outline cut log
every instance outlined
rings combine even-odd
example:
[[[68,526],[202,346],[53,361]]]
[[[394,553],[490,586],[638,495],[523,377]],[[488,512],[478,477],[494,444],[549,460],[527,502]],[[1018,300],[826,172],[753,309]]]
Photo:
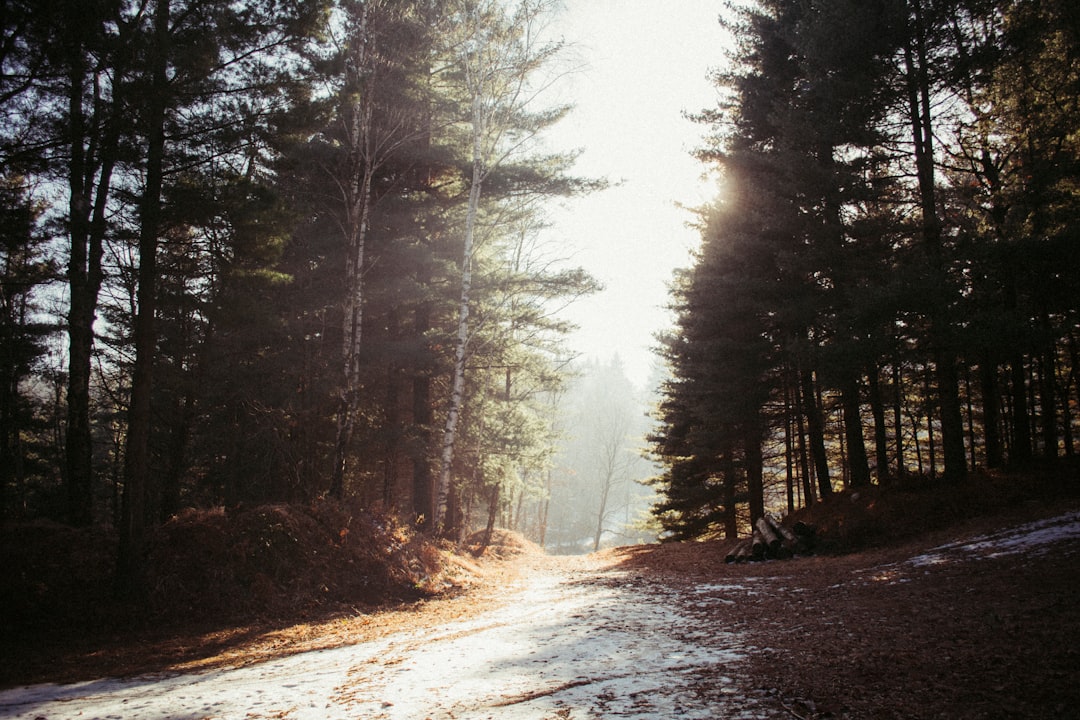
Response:
[[[768,552],[768,542],[764,539],[759,530],[755,528],[752,535],[752,559],[756,561],[765,559]]]
[[[774,523],[774,527],[786,545],[790,546],[793,549],[798,546],[799,540],[798,538],[791,530],[779,523]]]
[[[751,558],[752,552],[752,540],[748,538],[735,545],[725,558],[727,563],[738,563],[745,562]]]
[[[813,527],[803,523],[797,523],[798,529],[788,529],[778,521],[767,515],[758,519],[753,528],[751,536],[735,544],[724,558],[727,563],[739,563],[769,559],[783,559],[808,552],[812,549],[812,542],[814,534]]]
[[[816,528],[804,522],[798,521],[792,527],[792,531],[799,540],[799,552],[810,552],[814,549],[816,541]]]
[[[775,557],[781,549],[782,542],[780,538],[774,529],[767,516],[761,516],[755,524],[755,530],[760,534],[762,539],[766,546],[766,551],[768,555]]]

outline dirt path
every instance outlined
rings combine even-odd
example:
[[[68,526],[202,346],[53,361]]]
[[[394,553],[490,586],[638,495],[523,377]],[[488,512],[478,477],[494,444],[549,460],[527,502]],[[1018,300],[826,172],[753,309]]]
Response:
[[[769,717],[764,708],[749,700],[737,681],[746,656],[737,634],[708,631],[686,614],[669,584],[649,583],[587,563],[537,559],[531,571],[520,575],[499,603],[470,617],[347,646],[299,654],[249,666],[190,674],[156,675],[64,685],[39,685],[0,693],[0,717],[22,720],[78,718],[287,718],[319,720],[330,718],[748,718]]]
[[[985,521],[965,531],[904,546],[839,557],[818,557],[741,566],[723,564],[723,544],[697,543],[621,549],[588,560],[529,557],[490,566],[486,580],[467,594],[397,611],[339,619],[332,623],[262,635],[260,641],[156,674],[79,683],[34,685],[0,692],[0,718],[24,720],[139,718],[190,720],[335,719],[729,718],[876,719],[1074,717],[1080,704],[1080,562],[1080,510],[1072,510],[1027,523]],[[138,658],[128,666],[152,667]]]

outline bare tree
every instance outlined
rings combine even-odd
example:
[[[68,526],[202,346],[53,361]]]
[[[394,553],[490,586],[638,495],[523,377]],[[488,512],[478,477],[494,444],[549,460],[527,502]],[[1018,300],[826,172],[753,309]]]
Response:
[[[595,432],[595,467],[598,496],[595,531],[593,541],[593,552],[599,549],[605,526],[610,518],[624,506],[614,504],[613,492],[628,481],[630,465],[634,459],[627,446],[630,435],[631,417],[619,403],[612,401],[597,409]]]

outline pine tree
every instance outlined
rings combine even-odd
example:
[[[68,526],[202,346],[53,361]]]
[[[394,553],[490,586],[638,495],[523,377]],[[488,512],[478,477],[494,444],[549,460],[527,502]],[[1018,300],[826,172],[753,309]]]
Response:
[[[26,486],[30,476],[35,432],[33,426],[33,403],[24,386],[46,351],[45,342],[56,329],[45,317],[41,305],[42,289],[56,277],[57,267],[45,250],[46,238],[40,226],[44,205],[34,199],[23,177],[0,177],[0,518],[15,515],[16,502],[25,500]]]
[[[495,2],[467,0],[454,7],[448,18],[453,27],[448,79],[464,110],[459,121],[467,144],[464,182],[469,191],[465,207],[453,373],[443,434],[439,470],[434,497],[435,504],[434,525],[440,532],[450,530],[453,462],[459,423],[464,405],[466,367],[471,333],[470,318],[473,308],[474,255],[483,232],[491,232],[482,213],[498,220],[498,205],[485,201],[486,185],[505,182],[506,192],[521,195],[561,194],[573,189],[557,169],[553,172],[534,164],[520,164],[539,133],[563,116],[567,108],[535,109],[538,95],[548,84],[561,44],[545,41],[540,30],[551,8],[547,0],[526,0],[507,10]],[[509,164],[510,159],[520,163],[514,168]],[[492,201],[501,197],[495,191]]]

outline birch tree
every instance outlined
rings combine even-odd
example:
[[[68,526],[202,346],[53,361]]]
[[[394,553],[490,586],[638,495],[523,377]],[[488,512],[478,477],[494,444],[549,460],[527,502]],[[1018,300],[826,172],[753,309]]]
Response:
[[[423,121],[427,114],[415,76],[410,77],[408,65],[422,56],[421,50],[426,36],[423,3],[405,3],[382,0],[346,1],[340,7],[346,35],[337,42],[343,71],[337,115],[324,140],[338,151],[334,161],[323,168],[338,190],[332,205],[346,248],[342,302],[341,373],[335,447],[330,492],[335,498],[343,495],[348,448],[354,432],[360,397],[361,356],[365,294],[364,281],[365,259],[374,198],[373,186],[380,169],[406,146],[417,141],[431,130]]]
[[[436,481],[434,527],[438,532],[446,529],[453,460],[464,396],[472,303],[474,254],[480,230],[485,183],[509,159],[527,155],[539,133],[565,115],[566,107],[534,111],[540,94],[551,85],[553,64],[563,45],[542,38],[543,23],[555,7],[550,0],[522,0],[510,9],[495,0],[462,0],[448,16],[455,30],[449,53],[448,78],[457,85],[463,107],[469,108],[462,122],[469,145],[467,169],[468,196],[465,211],[452,380],[441,449],[439,474]],[[539,176],[516,189],[523,192],[540,192],[546,178]]]

